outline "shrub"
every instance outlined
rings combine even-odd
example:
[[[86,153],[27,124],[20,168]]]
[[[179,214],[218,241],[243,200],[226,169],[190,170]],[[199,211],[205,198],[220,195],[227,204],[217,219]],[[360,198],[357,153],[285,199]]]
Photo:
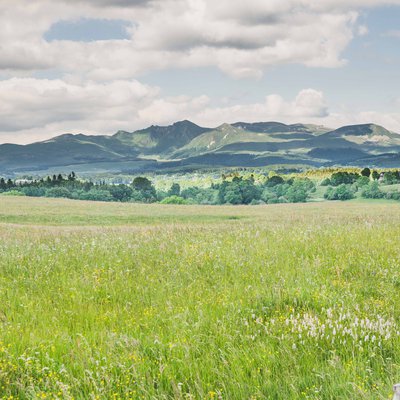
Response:
[[[17,190],[11,190],[7,192],[4,192],[0,195],[5,196],[26,196],[25,193],[22,192]]]
[[[164,204],[174,204],[181,205],[188,204],[186,200],[182,197],[174,195],[165,198],[159,203]]]
[[[370,178],[366,176],[362,176],[359,178],[358,179],[356,183],[359,187],[363,187],[368,185],[370,182]]]
[[[27,187],[23,187],[20,189],[26,196],[33,197],[44,197],[46,194],[46,189],[42,187],[28,186]]]
[[[320,184],[320,186],[330,186],[331,184],[331,182],[329,178],[325,178]]]
[[[271,177],[266,181],[265,186],[268,187],[273,187],[277,185],[282,184],[284,183],[284,179],[281,177],[277,175]]]
[[[379,187],[378,182],[375,181],[370,183],[364,189],[361,194],[362,198],[377,199],[383,198],[385,197],[385,193],[380,190]]]
[[[342,201],[349,200],[354,198],[354,190],[350,185],[342,184],[337,187],[328,187],[328,188],[324,195],[324,198],[328,200],[338,200]]]
[[[106,190],[94,189],[89,190],[91,191],[86,192],[82,192],[79,198],[79,199],[84,200],[101,201],[105,201],[107,202],[115,200],[110,192],[111,191]]]
[[[71,197],[71,193],[67,188],[63,187],[55,187],[46,190],[46,197],[59,198],[69,198]]]

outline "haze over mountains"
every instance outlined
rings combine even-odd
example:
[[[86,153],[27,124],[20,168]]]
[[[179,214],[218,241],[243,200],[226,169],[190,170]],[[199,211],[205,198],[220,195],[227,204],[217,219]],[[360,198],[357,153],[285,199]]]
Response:
[[[244,123],[224,124],[216,128],[203,128],[189,121],[181,121],[169,126],[154,126],[134,132],[119,131],[114,136],[97,136],[65,134],[46,141],[25,145],[6,144],[0,145],[0,173],[9,174],[40,171],[44,172],[56,169],[67,171],[74,170],[81,172],[139,172],[171,168],[206,167],[239,167],[262,166],[277,164],[318,166],[339,165],[348,165],[394,167],[400,167],[400,135],[375,124],[345,126],[335,130],[316,125],[296,124],[288,125],[277,122]]]

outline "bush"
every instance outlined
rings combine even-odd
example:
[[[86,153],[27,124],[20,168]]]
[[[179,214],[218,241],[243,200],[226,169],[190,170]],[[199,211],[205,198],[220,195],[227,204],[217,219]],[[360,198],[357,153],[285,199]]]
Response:
[[[356,184],[360,187],[363,187],[368,185],[370,182],[370,178],[366,176],[362,176],[357,180]]]
[[[110,202],[108,201],[113,201],[114,199],[110,191],[106,190],[94,189],[89,190],[91,191],[85,192],[81,192],[79,199],[82,200],[101,201]]]
[[[362,198],[376,199],[380,199],[385,197],[385,193],[380,190],[379,187],[378,182],[375,181],[370,183],[364,189],[361,194]]]
[[[284,183],[284,179],[281,177],[277,175],[271,177],[266,181],[265,186],[268,187],[273,187],[277,185],[282,184]]]
[[[174,195],[165,198],[159,203],[164,204],[174,204],[181,205],[188,204],[188,203],[184,198],[179,196]]]
[[[328,200],[338,200],[342,201],[349,200],[354,198],[354,190],[350,185],[342,184],[337,187],[328,187],[328,188],[324,195],[324,198]]]
[[[325,178],[320,184],[320,186],[330,186],[331,184],[331,182],[329,178]]]
[[[5,196],[26,196],[25,193],[24,193],[20,191],[14,190],[10,190],[12,191],[4,192],[0,195]]]
[[[47,189],[46,192],[45,196],[47,197],[58,198],[69,198],[71,197],[71,193],[67,188],[63,187],[55,187],[53,188]]]
[[[396,191],[395,192],[391,192],[387,193],[385,197],[388,199],[393,200],[399,201],[400,199],[400,192]]]
[[[33,197],[44,197],[46,194],[46,189],[42,187],[28,186],[27,187],[23,187],[20,189],[26,196]]]
[[[356,173],[342,172],[337,172],[333,174],[332,175],[330,179],[332,187],[333,186],[338,186],[342,184],[350,184],[355,183],[360,176],[360,175]]]

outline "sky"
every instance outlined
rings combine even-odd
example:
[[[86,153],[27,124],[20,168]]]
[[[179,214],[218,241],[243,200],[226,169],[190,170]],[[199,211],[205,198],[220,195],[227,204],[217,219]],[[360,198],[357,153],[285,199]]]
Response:
[[[65,133],[112,134],[119,130],[133,131],[152,125],[167,125],[185,118],[208,128],[235,122],[279,121],[286,123],[312,123],[333,128],[358,123],[376,123],[400,134],[400,0],[87,0],[0,0],[0,143],[10,142],[24,144],[46,139]]]

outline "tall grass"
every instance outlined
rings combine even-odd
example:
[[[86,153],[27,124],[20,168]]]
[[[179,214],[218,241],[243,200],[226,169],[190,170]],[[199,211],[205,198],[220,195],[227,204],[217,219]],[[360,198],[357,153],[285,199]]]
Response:
[[[287,205],[254,207],[175,207],[81,203],[72,201],[10,198],[0,202],[0,295],[0,394],[2,398],[97,399],[388,399],[393,383],[400,379],[400,298],[399,294],[400,280],[400,206],[364,203]]]

